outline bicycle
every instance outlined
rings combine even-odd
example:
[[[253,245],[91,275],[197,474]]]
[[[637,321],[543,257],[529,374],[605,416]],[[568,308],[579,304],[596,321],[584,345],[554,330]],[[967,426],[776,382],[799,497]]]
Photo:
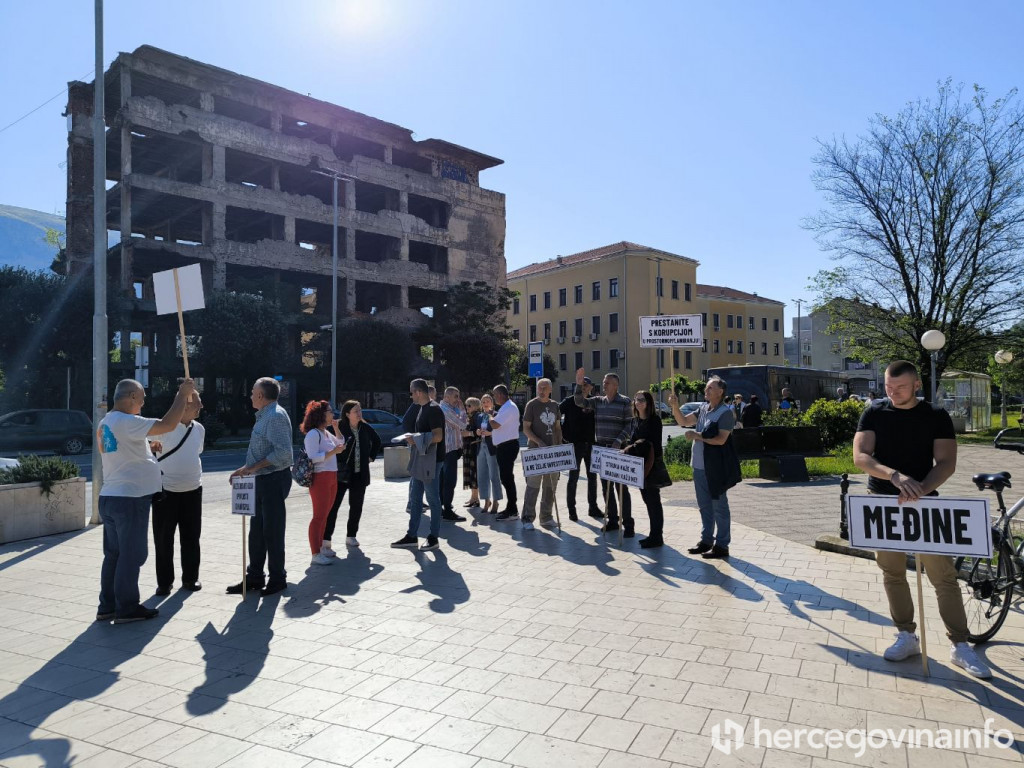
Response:
[[[1024,497],[1017,501],[1011,509],[1007,510],[1002,494],[1003,490],[1011,487],[1011,474],[1004,472],[974,475],[972,479],[979,490],[992,490],[997,497],[999,517],[992,527],[993,551],[991,558],[959,557],[955,563],[967,614],[970,640],[974,643],[983,643],[992,639],[1003,624],[1010,610],[1015,589],[1024,587],[1024,536],[1013,537],[1010,523],[1024,507]],[[994,448],[1005,450],[1015,450],[1024,455],[1024,432],[1018,427],[1001,430],[994,439]]]

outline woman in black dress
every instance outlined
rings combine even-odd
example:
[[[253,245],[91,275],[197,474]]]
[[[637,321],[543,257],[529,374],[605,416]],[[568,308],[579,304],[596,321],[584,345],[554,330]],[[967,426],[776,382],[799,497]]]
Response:
[[[659,489],[672,485],[663,458],[662,433],[662,421],[656,411],[652,395],[649,391],[638,391],[634,397],[633,406],[634,417],[631,426],[631,434],[626,445],[622,449],[623,453],[644,458],[645,462],[645,483],[641,491],[641,496],[646,505],[650,521],[650,535],[640,541],[641,548],[651,548],[663,546],[663,531],[664,515]]]
[[[345,439],[345,451],[337,456],[338,470],[337,493],[328,518],[324,539],[330,540],[336,523],[337,514],[347,492],[350,506],[347,523],[346,546],[356,548],[360,547],[357,537],[366,489],[370,482],[370,464],[381,451],[381,441],[375,430],[363,421],[360,403],[351,399],[343,404],[338,422],[341,434]]]
[[[477,415],[481,409],[480,399],[474,397],[466,398],[465,404],[467,412],[467,426],[463,433],[463,490],[471,490],[471,497],[465,506],[469,508],[480,508],[480,503],[478,485],[477,460],[479,444],[481,439],[476,433],[474,425]]]

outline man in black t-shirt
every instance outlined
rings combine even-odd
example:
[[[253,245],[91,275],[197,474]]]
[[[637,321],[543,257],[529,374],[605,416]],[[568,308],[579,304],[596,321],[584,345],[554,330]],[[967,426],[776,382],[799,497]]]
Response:
[[[415,454],[409,468],[411,473],[407,510],[411,516],[406,536],[390,545],[395,548],[416,548],[418,544],[418,530],[422,514],[424,494],[431,510],[431,521],[427,541],[420,550],[437,550],[442,514],[439,491],[440,465],[444,460],[444,435],[445,423],[444,416],[438,404],[429,399],[427,382],[422,379],[414,379],[410,384],[410,393],[414,406],[419,408],[413,430],[415,437],[406,437],[412,451],[422,457],[423,461],[416,461]],[[433,464],[432,471],[427,471],[423,466],[424,460]]]
[[[862,413],[853,445],[854,463],[869,474],[868,487],[870,493],[897,496],[900,504],[916,501],[924,495],[937,495],[937,488],[952,476],[956,468],[957,448],[952,422],[946,410],[917,399],[916,394],[921,385],[916,366],[901,359],[890,364],[885,372],[885,387],[888,398],[870,404]],[[977,677],[986,678],[992,674],[968,643],[969,630],[953,558],[943,555],[916,553],[936,591],[940,615],[951,643],[951,662]],[[920,642],[915,633],[914,605],[907,579],[906,555],[902,552],[876,551],[876,560],[884,575],[884,585],[892,618],[898,631],[896,642],[883,653],[886,660],[899,661],[920,653]]]
[[[576,509],[576,495],[581,465],[586,464],[588,512],[590,516],[599,519],[605,517],[597,503],[597,476],[591,472],[591,453],[595,438],[595,410],[587,403],[582,407],[576,404],[573,395],[569,395],[559,403],[559,409],[563,417],[562,426],[563,441],[575,445],[576,469],[569,472],[567,488],[567,505],[571,521],[579,520]],[[583,392],[585,398],[589,398],[593,390],[593,383],[589,377],[584,377]]]

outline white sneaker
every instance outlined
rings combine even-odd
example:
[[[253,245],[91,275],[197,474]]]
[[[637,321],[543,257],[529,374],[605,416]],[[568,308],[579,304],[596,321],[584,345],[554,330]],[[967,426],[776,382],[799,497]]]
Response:
[[[346,537],[346,546],[350,548],[359,548],[359,544],[358,540],[354,537]]]
[[[974,648],[966,642],[951,644],[950,651],[950,659],[953,664],[962,668],[967,671],[970,675],[983,679],[991,678],[992,674],[988,666],[978,657]]]
[[[318,554],[313,556],[311,561],[311,565],[328,565],[332,564],[332,560],[328,557],[323,554]]]
[[[531,531],[535,530],[535,528],[532,522],[524,522],[523,525],[523,530],[526,531]]]
[[[325,540],[322,544],[320,554],[329,558],[336,557],[336,552],[332,549],[329,541]]]
[[[913,656],[921,654],[921,650],[919,638],[915,634],[901,630],[896,636],[896,640],[890,647],[886,649],[883,655],[884,659],[890,661],[901,661]]]

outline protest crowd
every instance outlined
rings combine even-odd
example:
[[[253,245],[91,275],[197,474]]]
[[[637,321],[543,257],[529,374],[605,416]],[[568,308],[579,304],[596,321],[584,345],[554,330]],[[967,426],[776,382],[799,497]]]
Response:
[[[442,525],[466,520],[454,508],[458,478],[471,497],[464,503],[503,524],[521,524],[523,532],[560,528],[557,493],[562,470],[568,473],[564,506],[571,522],[579,521],[576,500],[581,471],[586,479],[587,515],[602,522],[602,536],[617,532],[620,541],[637,536],[630,489],[638,491],[648,517],[648,534],[638,542],[645,551],[664,547],[664,513],[660,491],[672,484],[663,456],[663,424],[650,391],[621,394],[616,373],[604,375],[600,393],[582,368],[576,372],[574,394],[555,402],[550,379],[536,381],[536,396],[520,411],[504,384],[464,401],[458,388],[447,386],[440,398],[424,378],[410,381],[411,404],[403,418],[405,434],[396,439],[409,447],[408,527],[392,548],[438,550]],[[182,589],[199,591],[203,427],[197,420],[202,404],[192,379],[185,379],[167,413],[160,419],[141,417],[146,392],[138,381],[124,380],[117,384],[113,406],[98,428],[104,479],[100,499],[104,555],[97,621],[121,624],[153,618],[159,612],[140,603],[138,579],[145,560],[151,508],[158,595],[168,595],[174,580],[174,533],[179,531]],[[227,587],[229,595],[255,591],[265,597],[287,589],[285,562],[286,501],[295,482],[309,491],[313,512],[307,529],[312,566],[330,567],[336,557],[334,535],[338,514],[348,496],[344,546],[355,549],[372,463],[383,447],[377,433],[363,420],[360,402],[309,401],[303,412],[303,448],[295,455],[291,418],[279,402],[280,384],[267,376],[256,381],[249,396],[256,415],[244,464],[229,477],[254,477],[254,512],[248,534],[248,565],[244,581]],[[914,365],[898,360],[886,369],[886,399],[872,402],[864,409],[854,444],[854,460],[869,476],[868,492],[898,496],[902,503],[931,494],[956,470],[956,442],[947,412],[915,397],[921,383]],[[711,376],[697,409],[684,414],[674,393],[667,398],[675,421],[692,444],[693,491],[700,513],[700,538],[686,551],[707,560],[728,560],[731,535],[728,490],[742,480],[731,431],[761,422],[761,405],[728,397],[724,380]],[[968,642],[967,623],[951,558],[930,554],[925,563],[951,644],[951,661],[979,678],[991,676]],[[903,555],[878,557],[898,639],[883,655],[894,662],[921,653]],[[515,464],[520,457],[526,485],[520,503]],[[782,390],[782,408],[797,408],[788,391]],[[430,510],[426,537],[419,536],[424,510]]]

